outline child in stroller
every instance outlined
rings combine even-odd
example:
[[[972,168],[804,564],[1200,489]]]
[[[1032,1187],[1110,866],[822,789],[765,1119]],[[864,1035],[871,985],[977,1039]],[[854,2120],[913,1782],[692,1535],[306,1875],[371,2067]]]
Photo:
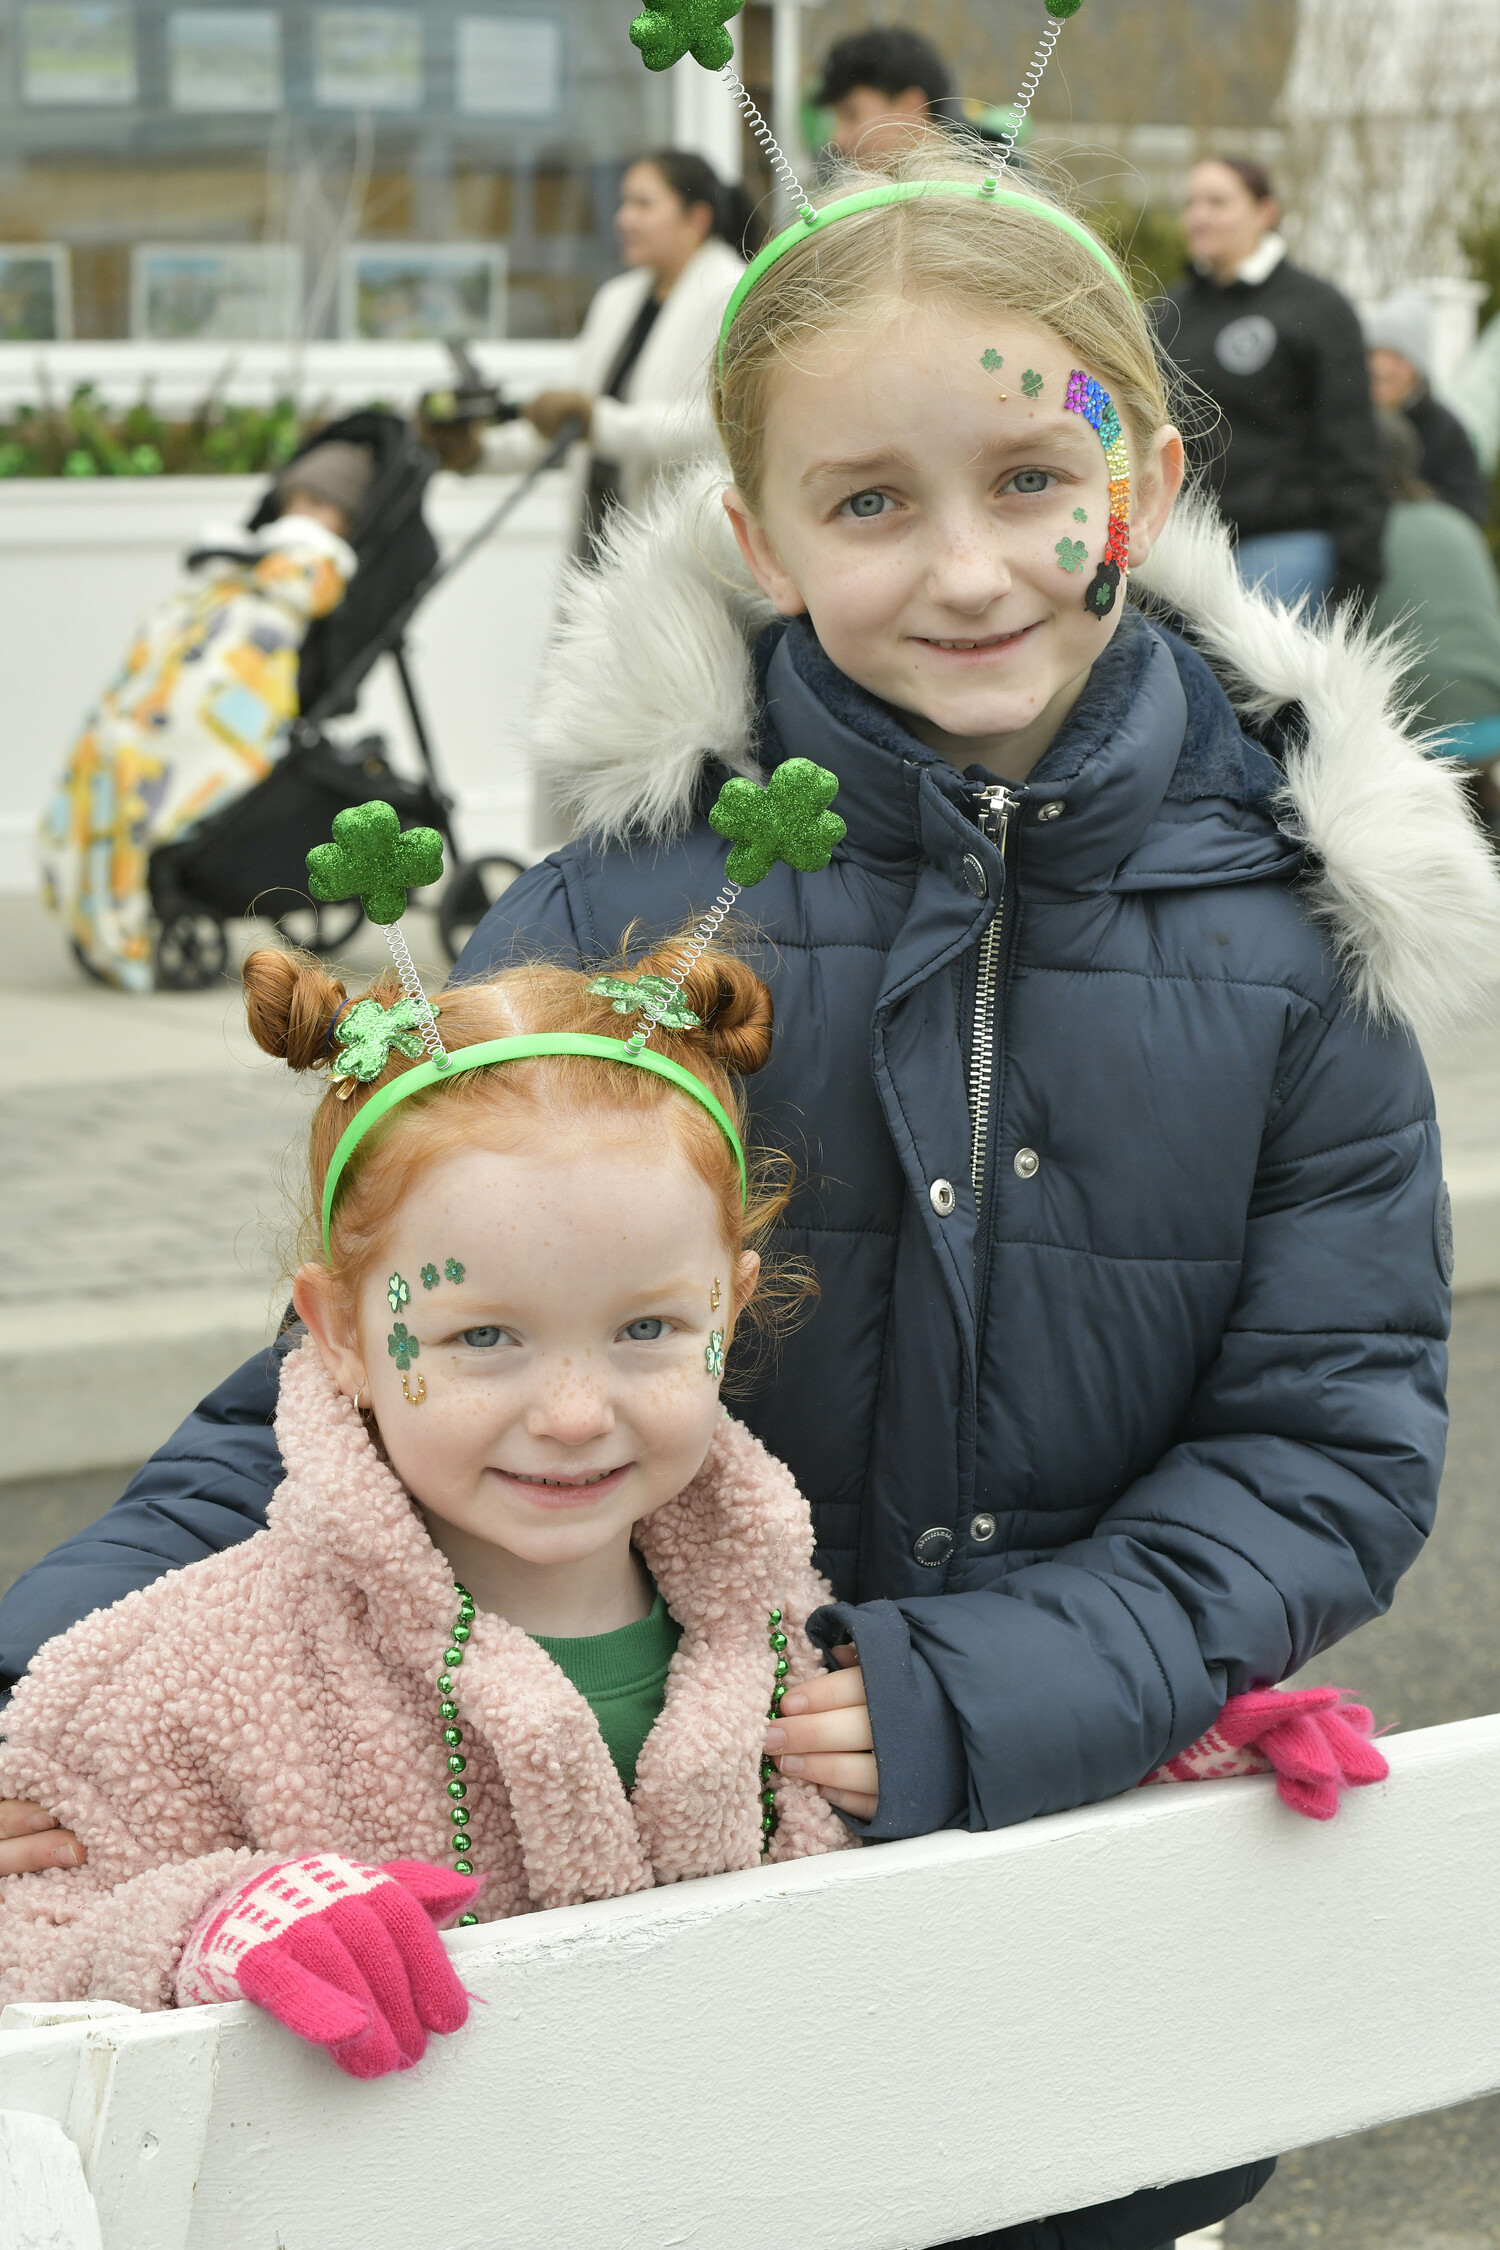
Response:
[[[276,481],[274,516],[255,531],[213,530],[187,559],[191,580],[148,615],[73,746],[62,781],[44,815],[40,843],[45,899],[65,919],[75,954],[89,972],[128,991],[150,991],[155,983],[148,864],[151,850],[184,834],[262,781],[286,746],[288,724],[298,712],[298,659],[308,627],[339,605],[359,564],[346,536],[372,479],[369,448],[334,438],[306,450]]]
[[[43,820],[40,844],[46,902],[66,920],[74,954],[88,974],[128,991],[204,987],[227,965],[226,920],[258,914],[315,951],[331,950],[352,936],[360,911],[318,909],[305,892],[305,852],[343,805],[385,795],[409,824],[450,831],[449,804],[433,779],[431,749],[404,658],[400,632],[441,569],[421,502],[436,463],[400,416],[372,409],[323,427],[288,462],[244,528],[209,535],[186,560],[197,581],[173,595],[144,623],[117,676],[90,714]],[[378,736],[347,745],[328,740],[320,722],[353,711],[364,676],[386,650],[393,655],[427,774],[415,782],[391,770]],[[452,949],[520,867],[508,859],[457,867],[443,899],[442,933]]]

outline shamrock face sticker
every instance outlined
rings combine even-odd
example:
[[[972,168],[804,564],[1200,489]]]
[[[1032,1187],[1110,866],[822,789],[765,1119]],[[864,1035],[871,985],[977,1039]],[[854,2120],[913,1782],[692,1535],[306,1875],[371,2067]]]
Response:
[[[806,759],[793,757],[777,768],[764,789],[741,777],[726,782],[708,817],[714,830],[734,844],[725,868],[730,881],[744,888],[760,882],[778,859],[802,873],[817,872],[828,866],[834,848],[846,835],[845,821],[828,809],[838,791],[837,776]]]
[[[724,1372],[724,1333],[722,1329],[715,1328],[711,1332],[705,1351],[705,1365],[708,1376],[712,1379],[721,1378]]]
[[[420,1270],[420,1277],[423,1287],[429,1290],[439,1285],[441,1278],[439,1270],[435,1265],[427,1263]]]
[[[1077,573],[1082,567],[1087,558],[1087,548],[1083,541],[1064,537],[1057,542],[1055,550],[1061,569],[1069,573]]]
[[[1044,387],[1044,379],[1040,373],[1032,369],[1027,369],[1023,374],[1021,382],[1022,389],[1027,398],[1034,400],[1040,395]]]
[[[419,1356],[420,1348],[418,1340],[409,1334],[405,1323],[396,1322],[388,1338],[388,1355],[395,1359],[398,1368],[404,1375],[409,1371],[412,1360]]]
[[[992,347],[985,351],[981,358],[980,364],[987,372],[994,373],[999,372],[1003,366],[1003,356]]]
[[[388,1008],[372,998],[360,1001],[342,1017],[334,1034],[340,1052],[336,1075],[351,1076],[363,1084],[371,1082],[382,1073],[393,1049],[411,1060],[423,1054],[423,1042],[414,1029],[420,1019],[412,1001],[403,999]]]
[[[670,1029],[696,1028],[702,1020],[681,1001],[668,979],[648,974],[631,978],[607,975],[594,980],[588,988],[590,994],[610,999],[614,1012],[623,1015],[638,1013],[650,1005],[654,1008],[657,1025]]]
[[[389,1278],[387,1288],[387,1300],[393,1314],[400,1311],[409,1301],[410,1297],[409,1285],[399,1273],[393,1272]]]
[[[450,1257],[445,1260],[444,1270],[448,1281],[457,1284],[463,1281],[465,1273],[465,1266],[454,1258]]]
[[[334,819],[331,842],[317,847],[307,855],[309,886],[314,898],[329,904],[358,896],[368,919],[381,925],[398,921],[406,908],[408,890],[437,882],[443,871],[443,839],[436,830],[418,827],[402,833],[396,809],[379,799],[341,811]]]
[[[655,71],[667,70],[689,54],[705,69],[717,71],[732,60],[734,49],[732,36],[724,26],[739,12],[744,0],[653,0],[631,24],[630,36],[647,67]]]

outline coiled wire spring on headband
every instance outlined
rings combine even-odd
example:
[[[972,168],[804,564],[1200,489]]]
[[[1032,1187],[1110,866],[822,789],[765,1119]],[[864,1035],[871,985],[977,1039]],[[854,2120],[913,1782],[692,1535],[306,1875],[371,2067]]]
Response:
[[[813,210],[799,177],[777,141],[773,131],[730,62],[722,67],[719,76],[742,112],[769,165],[776,182],[796,203],[798,217],[807,218],[813,216]]]
[[[997,175],[1003,174],[1011,159],[1041,81],[1064,27],[1055,16],[1049,15],[1047,25],[1011,108],[1011,121],[997,137],[1004,149],[995,168]]]
[[[795,202],[797,216],[807,222],[816,215],[799,175],[731,62],[726,61],[717,73],[744,117],[772,173],[776,185]],[[1058,14],[1048,13],[1046,26],[1011,107],[1009,122],[997,136],[999,152],[993,168],[996,179],[1002,177],[1008,168],[1043,77],[1065,25]]]
[[[641,1023],[624,1044],[628,1054],[637,1056],[680,994],[687,978],[724,923],[743,887],[727,878],[724,887],[709,910],[695,928],[665,980],[665,989],[643,1007]]]

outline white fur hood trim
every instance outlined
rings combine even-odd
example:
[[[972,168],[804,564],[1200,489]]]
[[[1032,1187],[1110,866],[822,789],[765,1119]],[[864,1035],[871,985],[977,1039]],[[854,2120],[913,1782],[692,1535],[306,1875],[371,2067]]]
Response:
[[[1408,662],[1402,640],[1335,617],[1313,623],[1242,586],[1224,526],[1209,505],[1185,498],[1134,586],[1184,617],[1245,718],[1254,721],[1296,702],[1306,716],[1305,741],[1291,753],[1278,815],[1311,854],[1303,895],[1335,945],[1349,989],[1374,1021],[1403,1020],[1429,1040],[1449,1034],[1500,1006],[1500,865],[1467,809],[1456,762],[1424,755],[1423,738],[1400,717],[1398,690]],[[557,648],[532,733],[535,753],[597,841],[678,834],[687,826],[701,764],[710,751],[743,774],[756,773],[750,642],[776,613],[747,575],[720,504],[723,472],[704,467],[661,493],[642,518],[616,517],[603,569],[570,572],[563,589]]]

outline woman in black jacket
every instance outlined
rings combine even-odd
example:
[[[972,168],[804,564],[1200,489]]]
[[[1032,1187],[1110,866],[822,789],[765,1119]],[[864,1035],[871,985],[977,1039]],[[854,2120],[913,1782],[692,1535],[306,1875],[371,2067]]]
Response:
[[[1154,309],[1161,343],[1182,370],[1219,408],[1223,423],[1208,434],[1203,469],[1237,538],[1241,571],[1248,580],[1293,603],[1305,594],[1313,604],[1373,594],[1381,578],[1381,542],[1386,509],[1361,328],[1353,309],[1337,288],[1292,264],[1277,229],[1281,211],[1268,173],[1250,160],[1212,158],[1193,167],[1182,216],[1193,268]]]

